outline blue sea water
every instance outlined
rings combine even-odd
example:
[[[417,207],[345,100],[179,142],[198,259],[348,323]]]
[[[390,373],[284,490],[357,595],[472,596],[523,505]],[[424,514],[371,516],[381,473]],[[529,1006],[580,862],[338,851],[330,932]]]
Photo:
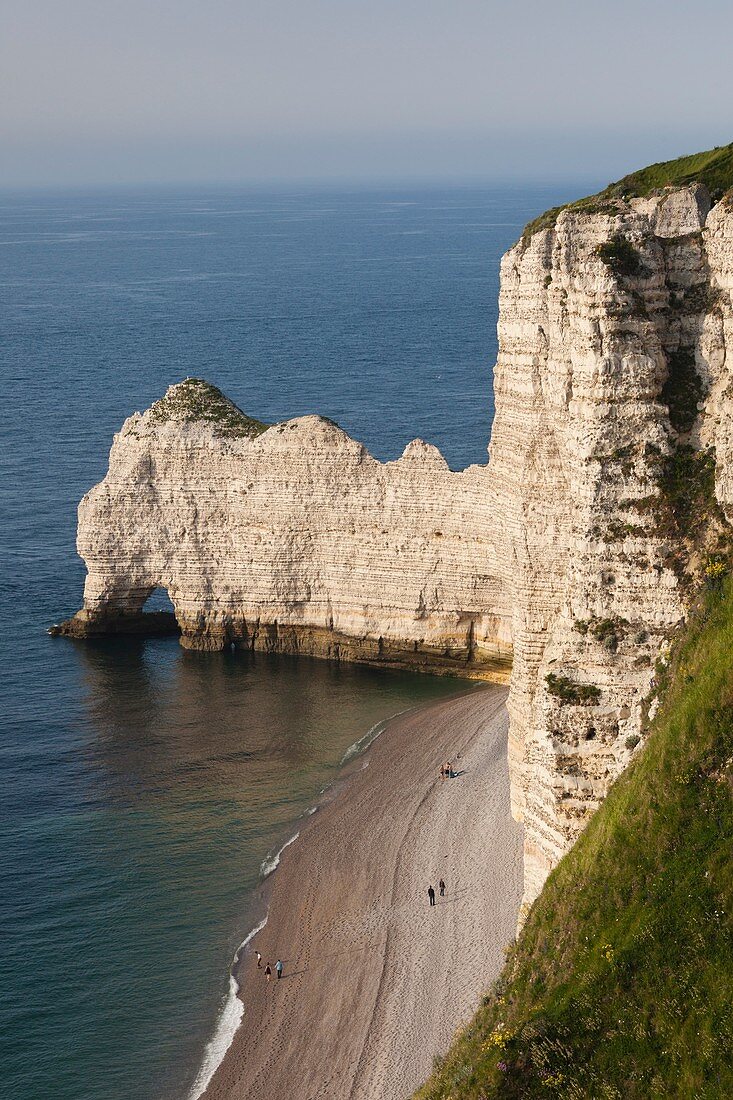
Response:
[[[0,195],[0,356],[2,360],[0,598],[2,637],[0,776],[0,1094],[14,1100],[180,1100],[187,1096],[220,1012],[232,954],[256,918],[261,864],[296,830],[300,817],[337,774],[346,749],[376,723],[399,711],[457,688],[451,681],[308,661],[183,653],[175,639],[78,643],[47,637],[45,629],[80,606],[84,572],[74,548],[76,502],[104,473],[111,436],[132,411],[145,408],[172,383],[192,374],[216,383],[247,412],[268,422],[316,411],[332,417],[381,459],[395,458],[415,435],[437,444],[455,469],[484,459],[492,411],[499,258],[535,214],[585,189],[455,187],[448,189],[152,190]]]

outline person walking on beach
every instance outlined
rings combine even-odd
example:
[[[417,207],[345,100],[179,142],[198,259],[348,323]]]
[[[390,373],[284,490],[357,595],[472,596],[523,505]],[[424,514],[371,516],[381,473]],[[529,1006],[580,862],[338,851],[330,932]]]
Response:
[[[446,777],[451,779],[454,777],[452,764],[449,760],[446,765]]]
[[[259,951],[255,951],[257,968],[260,969],[261,967],[261,959],[262,957],[260,952]]]
[[[280,978],[281,980],[283,969],[283,965],[282,961],[278,958],[275,968],[278,981]]]
[[[442,877],[439,883],[439,892],[441,897],[445,896],[446,885]]]
[[[265,976],[268,983],[269,983],[271,977],[272,971],[270,965],[268,961],[265,968]]]
[[[431,907],[436,905],[435,898],[435,891],[432,885],[430,885],[427,891],[429,900],[429,904]]]

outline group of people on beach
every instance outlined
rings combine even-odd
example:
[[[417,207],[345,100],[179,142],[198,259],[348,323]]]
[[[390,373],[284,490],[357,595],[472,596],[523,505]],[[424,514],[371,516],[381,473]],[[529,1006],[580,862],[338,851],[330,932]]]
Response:
[[[440,778],[442,782],[445,779],[452,779],[456,777],[456,773],[454,772],[452,762],[449,760],[441,764],[440,769]],[[435,906],[436,902],[436,896],[434,886],[430,884],[427,890],[428,898],[430,907]],[[440,896],[445,897],[446,885],[442,877],[438,884]]]
[[[279,958],[276,962],[275,967],[276,976],[278,980],[282,978],[283,968],[283,963]],[[272,968],[268,960],[264,968],[265,979],[269,982],[272,975]],[[257,969],[262,969],[262,956],[259,951],[255,951]]]
[[[436,898],[435,889],[431,883],[428,887],[427,891],[430,907],[435,906],[436,902]],[[445,881],[441,878],[438,885],[439,887],[439,892],[441,897],[445,897],[446,885]]]
[[[440,765],[440,780],[455,778],[456,774],[453,769],[453,763],[449,760]],[[431,883],[427,889],[429,907],[436,906],[436,892],[434,887]],[[282,979],[283,969],[283,962],[278,958],[274,968],[277,980]],[[445,897],[447,886],[442,877],[438,882],[439,897]],[[264,974],[267,981],[271,980],[273,969],[269,961],[264,965]],[[259,951],[255,951],[257,969],[262,969],[262,956]]]

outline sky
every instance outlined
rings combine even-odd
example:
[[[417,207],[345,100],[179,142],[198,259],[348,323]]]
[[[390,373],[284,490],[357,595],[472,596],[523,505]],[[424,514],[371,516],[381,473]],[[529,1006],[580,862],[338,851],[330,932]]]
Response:
[[[536,180],[615,179],[643,164],[733,141],[730,105],[733,98],[733,4],[716,0],[677,3],[673,0],[462,0],[3,0],[0,40],[0,186],[119,183],[335,180]]]

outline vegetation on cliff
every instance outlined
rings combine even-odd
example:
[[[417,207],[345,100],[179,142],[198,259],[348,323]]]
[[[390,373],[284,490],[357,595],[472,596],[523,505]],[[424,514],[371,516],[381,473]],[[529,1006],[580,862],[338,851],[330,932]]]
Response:
[[[188,378],[180,383],[170,387],[164,396],[151,407],[150,416],[155,421],[168,421],[187,422],[204,421],[214,425],[216,433],[220,436],[253,438],[265,431],[270,426],[246,415],[216,387],[202,379]]]
[[[640,274],[643,268],[638,251],[628,240],[618,233],[608,241],[598,246],[597,252],[605,264],[618,276],[632,277]]]
[[[600,689],[594,685],[577,683],[564,676],[560,676],[550,673],[545,678],[547,685],[548,692],[560,700],[561,705],[566,703],[584,705],[593,705],[598,702],[601,694]]]
[[[694,350],[687,348],[682,348],[667,355],[668,375],[660,395],[663,402],[668,406],[671,426],[679,434],[690,433],[698,414],[699,404],[704,394],[703,382],[696,368]]]
[[[611,184],[597,194],[548,210],[526,225],[523,236],[527,239],[540,230],[554,227],[560,213],[566,209],[588,213],[617,213],[619,201],[635,197],[645,197],[666,187],[683,186],[698,183],[706,187],[715,202],[733,188],[733,143],[714,149],[655,164],[634,172]]]
[[[733,1094],[733,877],[733,586],[721,564],[707,571],[707,588],[675,646],[671,664],[659,670],[660,705],[646,744],[615,785],[577,843],[551,875],[508,959],[504,974],[469,1025],[459,1033],[445,1058],[436,1059],[434,1074],[416,1095],[421,1100],[488,1100],[492,1098],[605,1098],[665,1096],[706,1100]]]

